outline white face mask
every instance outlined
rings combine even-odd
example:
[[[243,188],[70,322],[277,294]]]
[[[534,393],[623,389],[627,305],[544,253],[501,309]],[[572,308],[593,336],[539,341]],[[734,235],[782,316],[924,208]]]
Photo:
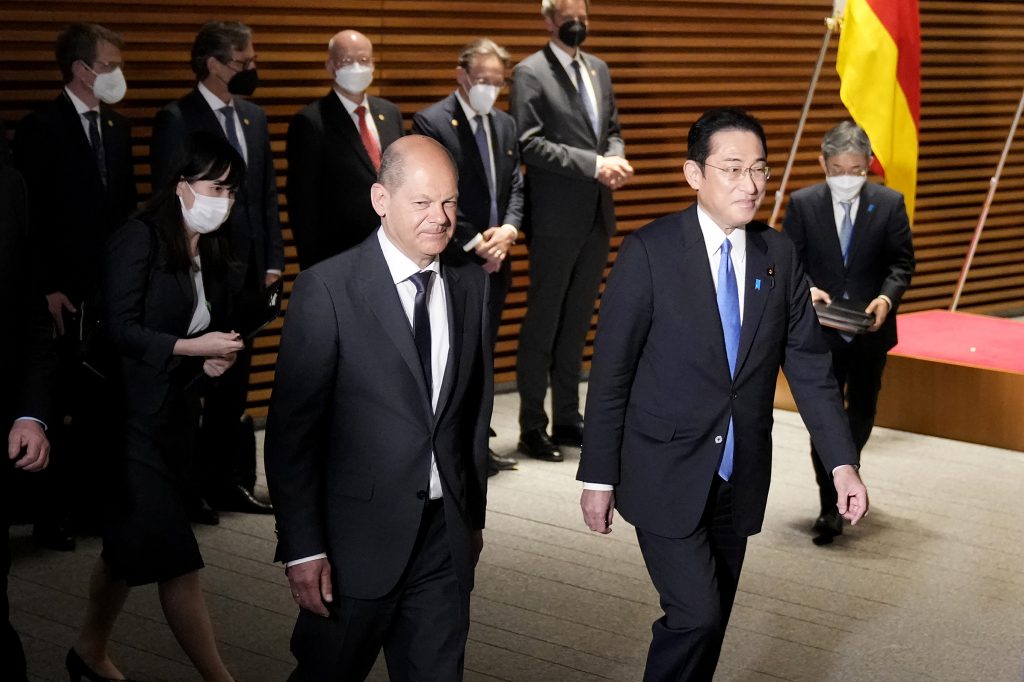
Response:
[[[345,91],[352,94],[362,94],[372,83],[374,70],[372,66],[365,66],[358,63],[354,63],[335,70],[335,82]]]
[[[191,209],[187,208],[182,197],[179,197],[185,222],[189,229],[200,234],[206,234],[214,231],[224,223],[228,216],[231,209],[232,201],[230,197],[211,197],[197,193],[187,181],[186,183],[195,198]]]
[[[866,181],[866,177],[857,175],[841,175],[826,177],[826,182],[833,196],[839,201],[851,201],[858,196],[862,188]]]
[[[94,95],[101,101],[108,104],[114,104],[122,100],[126,93],[127,87],[125,77],[119,67],[108,73],[97,74],[94,82],[92,88]]]
[[[488,115],[491,111],[500,91],[498,86],[486,84],[476,84],[471,87],[468,92],[470,106],[480,115]]]

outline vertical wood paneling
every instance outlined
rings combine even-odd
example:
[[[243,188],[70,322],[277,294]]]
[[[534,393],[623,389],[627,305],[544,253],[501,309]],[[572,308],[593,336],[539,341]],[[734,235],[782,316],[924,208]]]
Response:
[[[253,26],[263,84],[252,99],[267,109],[280,189],[288,177],[283,145],[290,116],[327,90],[329,79],[323,67],[328,37],[341,28],[357,28],[372,38],[378,63],[372,92],[397,102],[408,122],[414,112],[449,93],[454,86],[452,69],[458,48],[484,34],[507,46],[517,61],[541,46],[546,40],[537,0],[485,3],[462,0],[207,0],[98,0],[87,2],[5,0],[0,5],[0,115],[11,130],[23,114],[55,93],[59,84],[51,47],[58,29],[74,20],[96,21],[120,32],[127,42],[129,93],[117,109],[133,119],[139,189],[149,192],[148,142],[153,113],[193,85],[187,59],[194,32],[203,21],[215,18],[242,20]],[[617,196],[620,236],[693,200],[681,174],[687,128],[705,108],[723,105],[743,106],[762,118],[769,136],[769,162],[781,174],[831,6],[831,0],[786,0],[770,3],[699,0],[594,0],[591,10],[591,35],[586,47],[610,62],[629,156],[638,173]],[[919,265],[904,311],[947,306],[1024,81],[1020,73],[1024,32],[1024,2],[963,2],[921,0],[923,51],[921,146],[918,210],[914,228]],[[1017,206],[1024,195],[1024,149],[1012,151],[961,306],[966,311],[996,312],[1024,308],[1024,230]],[[838,98],[833,38],[788,191],[819,181],[816,150],[822,133],[846,114]],[[496,380],[513,381],[516,338],[526,303],[527,266],[525,246],[519,245],[513,255],[514,280],[498,344]],[[255,414],[266,410],[279,331],[275,326],[259,339],[250,397]],[[773,180],[760,215],[767,220],[778,181]],[[288,288],[298,269],[289,243]],[[287,206],[282,195],[282,219],[288,239]]]

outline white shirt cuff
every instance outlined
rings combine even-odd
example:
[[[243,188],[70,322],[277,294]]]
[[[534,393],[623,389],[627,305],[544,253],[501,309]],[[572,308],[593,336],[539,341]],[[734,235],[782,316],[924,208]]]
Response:
[[[845,466],[852,466],[855,471],[859,470],[859,465],[851,464],[843,464],[845,465],[840,465],[836,467],[832,470],[832,474],[833,478],[837,470]]]
[[[609,484],[583,482],[583,490],[604,491],[614,491],[614,486]]]
[[[327,558],[326,552],[314,555],[285,563],[286,568],[320,559],[324,559]]]
[[[46,423],[39,419],[29,416],[22,416],[14,421],[20,421],[27,420],[34,421],[40,424],[45,432],[48,430]]]
[[[469,241],[462,247],[465,252],[469,252],[473,250],[483,239],[482,233],[476,233],[478,234]]]
[[[268,274],[278,275],[278,276],[282,275],[282,271],[277,269],[267,269],[266,272]]]

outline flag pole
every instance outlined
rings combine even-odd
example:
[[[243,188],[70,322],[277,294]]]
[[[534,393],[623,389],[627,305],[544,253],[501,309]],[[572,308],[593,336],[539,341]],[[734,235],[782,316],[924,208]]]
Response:
[[[774,228],[782,206],[782,202],[798,149],[813,97],[833,31],[838,27],[840,15],[836,14],[824,20],[826,29],[800,117],[784,171],[780,181],[779,189],[775,192],[773,210],[768,225]]]
[[[971,241],[966,260],[963,265],[950,308],[951,312],[956,312],[966,279],[974,258],[980,239],[1007,157],[1024,109],[1024,93],[1023,91],[994,175],[989,182],[989,189]]]

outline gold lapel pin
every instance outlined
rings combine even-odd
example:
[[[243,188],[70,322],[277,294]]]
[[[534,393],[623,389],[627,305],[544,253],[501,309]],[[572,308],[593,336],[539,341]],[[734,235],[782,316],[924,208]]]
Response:
[[[384,121],[385,119],[385,118],[383,114],[378,114],[378,118],[380,121]]]
[[[451,125],[454,127],[458,127],[459,123],[457,119],[452,119],[451,121]]]
[[[596,76],[596,70],[591,68],[590,73],[592,76]]]
[[[246,126],[250,125],[250,120],[247,118],[243,118],[243,122]]]
[[[512,157],[513,155],[513,150],[509,149],[506,151],[507,156]]]
[[[113,121],[109,119],[106,122],[108,127],[113,127]]]

